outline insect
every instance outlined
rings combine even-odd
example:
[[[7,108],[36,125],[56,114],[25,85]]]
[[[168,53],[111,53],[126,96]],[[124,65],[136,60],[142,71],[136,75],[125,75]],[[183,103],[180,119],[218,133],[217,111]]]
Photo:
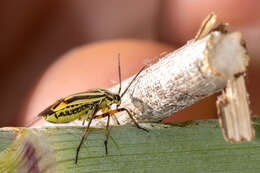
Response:
[[[54,123],[63,123],[70,122],[77,119],[83,120],[83,126],[86,119],[89,122],[85,128],[83,135],[79,144],[77,148],[76,153],[75,164],[77,164],[79,152],[82,144],[88,132],[91,123],[93,119],[102,118],[107,117],[107,121],[106,128],[104,146],[105,144],[105,149],[106,155],[108,152],[107,148],[109,129],[109,125],[110,117],[113,116],[117,121],[119,123],[114,114],[124,111],[127,113],[136,127],[145,131],[148,132],[148,130],[139,126],[139,125],[135,120],[130,112],[125,108],[119,108],[121,103],[121,99],[125,94],[131,85],[141,72],[144,70],[145,66],[138,72],[120,96],[121,88],[121,79],[120,60],[120,56],[118,56],[118,62],[119,84],[119,90],[116,94],[104,89],[95,89],[84,92],[71,95],[61,99],[57,101],[37,115],[43,117],[47,121]],[[111,107],[114,103],[116,105],[116,109],[112,110],[111,111]],[[101,111],[102,113],[98,115],[97,114],[98,111]]]

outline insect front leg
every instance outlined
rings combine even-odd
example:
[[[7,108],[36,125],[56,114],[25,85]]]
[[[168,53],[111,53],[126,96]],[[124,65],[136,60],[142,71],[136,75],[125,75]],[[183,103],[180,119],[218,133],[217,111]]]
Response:
[[[112,117],[115,122],[116,120],[117,125],[121,125],[120,124],[117,118],[113,113],[112,116]]]
[[[82,144],[87,134],[89,128],[92,121],[95,116],[96,112],[97,114],[98,108],[98,104],[94,104],[93,109],[93,111],[90,117],[87,127],[85,129],[79,145],[77,148],[76,153],[75,165],[76,164],[77,164],[78,159],[78,155]]]
[[[136,126],[138,128],[143,130],[147,132],[150,132],[148,130],[140,126],[139,125],[133,117],[129,110],[125,108],[121,108],[114,110],[118,112],[126,111],[133,122]]]
[[[136,126],[138,128],[143,130],[147,132],[150,132],[146,129],[141,127],[136,121],[133,117],[129,110],[128,110],[125,108],[118,108],[118,109],[107,111],[109,112],[99,115],[95,116],[98,118],[102,118],[108,115],[105,114],[109,113],[107,114],[114,115],[116,113],[124,111],[126,111],[133,122]]]
[[[94,119],[98,119],[103,118],[109,115],[106,114],[108,113],[103,113],[105,114],[95,115]],[[117,118],[114,114],[111,114],[112,117],[115,122],[116,120],[117,125],[121,125],[120,124]]]

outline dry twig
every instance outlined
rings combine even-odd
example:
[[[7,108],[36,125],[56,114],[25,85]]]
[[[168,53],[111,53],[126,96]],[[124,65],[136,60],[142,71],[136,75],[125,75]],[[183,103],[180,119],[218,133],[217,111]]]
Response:
[[[227,25],[222,23],[216,26],[216,17],[214,14],[210,14],[203,23],[194,40],[189,41],[186,45],[175,51],[168,54],[157,62],[146,69],[140,76],[133,86],[126,95],[121,105],[128,108],[134,112],[136,119],[140,122],[158,122],[167,117],[189,106],[205,97],[224,89],[228,80],[232,77],[245,71],[248,63],[248,56],[241,37],[241,33],[237,32],[232,33],[228,33],[223,26]],[[121,124],[130,122],[129,117],[124,114],[117,116]],[[97,121],[95,125],[104,125],[106,120],[102,121]],[[123,82],[123,87],[128,85],[131,78]],[[116,86],[111,89],[116,91],[119,86]]]

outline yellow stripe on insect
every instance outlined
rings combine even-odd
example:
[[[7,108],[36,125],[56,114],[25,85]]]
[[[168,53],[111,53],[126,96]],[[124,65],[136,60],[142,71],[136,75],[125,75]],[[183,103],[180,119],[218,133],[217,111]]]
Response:
[[[68,105],[64,102],[63,102],[59,103],[59,104],[55,109],[55,110],[59,110],[64,108]]]
[[[77,119],[85,121],[85,119],[89,121],[87,126],[84,131],[81,141],[76,151],[76,155],[75,164],[77,164],[79,151],[87,133],[90,125],[93,119],[98,118],[108,117],[108,121],[106,130],[105,150],[107,155],[107,147],[109,124],[109,120],[110,116],[118,112],[126,111],[135,125],[139,128],[148,131],[138,125],[138,124],[130,113],[126,108],[119,108],[121,103],[121,99],[124,95],[133,82],[137,77],[144,69],[145,66],[139,71],[127,87],[124,92],[120,95],[121,87],[121,82],[120,61],[120,57],[118,57],[118,68],[120,85],[118,93],[111,93],[110,91],[103,89],[96,89],[71,95],[59,100],[41,112],[39,116],[43,117],[46,120],[53,123],[63,123],[70,122]],[[111,107],[114,103],[117,107],[117,109],[111,111]],[[103,113],[100,115],[96,115],[99,110]]]

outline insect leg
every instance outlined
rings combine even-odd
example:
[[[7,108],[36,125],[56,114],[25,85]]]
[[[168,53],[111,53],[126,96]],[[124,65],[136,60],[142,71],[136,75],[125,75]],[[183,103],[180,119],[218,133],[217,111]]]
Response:
[[[103,118],[109,115],[106,113],[102,113],[104,114],[96,115],[95,115],[94,119],[98,119]],[[116,121],[119,126],[120,124],[117,118],[114,114],[111,114],[111,115],[114,121],[115,120]]]
[[[108,117],[107,121],[106,130],[106,134],[105,132],[106,138],[104,142],[106,154],[108,154],[108,146],[107,148],[109,133],[109,129],[110,117],[111,115],[109,113],[105,113],[100,115],[95,115],[94,118],[95,119],[101,118]],[[113,114],[112,114],[112,116],[116,116]],[[116,119],[118,123],[119,123],[117,119]]]
[[[107,119],[106,131],[105,136],[106,134],[106,138],[104,142],[106,154],[108,154],[107,146],[109,134],[109,126],[110,118],[110,114],[106,113],[108,118]]]
[[[86,136],[91,123],[94,117],[97,112],[98,108],[97,110],[98,106],[97,105],[99,104],[94,104],[93,111],[90,117],[90,119],[87,126],[84,131],[82,138],[78,147],[76,151],[76,157],[75,164],[77,164],[78,158],[78,154],[80,150],[82,144]]]
[[[85,122],[85,118],[82,122],[82,126],[84,126]]]
[[[98,115],[97,114],[97,118],[102,118],[108,115],[105,114],[109,113],[108,114],[112,115],[119,112],[126,111],[133,122],[136,126],[138,128],[143,130],[147,132],[149,132],[147,129],[143,128],[140,126],[139,125],[133,117],[131,113],[125,108],[117,108],[119,109],[111,110],[108,112],[104,114]]]
[[[137,128],[141,129],[147,132],[149,132],[147,129],[143,128],[140,126],[139,125],[133,117],[129,110],[125,108],[120,108],[115,110],[118,112],[126,111],[133,122],[135,124]]]
[[[116,120],[117,125],[121,125],[120,124],[116,116],[114,115],[116,114],[112,114],[112,117],[115,122]]]

